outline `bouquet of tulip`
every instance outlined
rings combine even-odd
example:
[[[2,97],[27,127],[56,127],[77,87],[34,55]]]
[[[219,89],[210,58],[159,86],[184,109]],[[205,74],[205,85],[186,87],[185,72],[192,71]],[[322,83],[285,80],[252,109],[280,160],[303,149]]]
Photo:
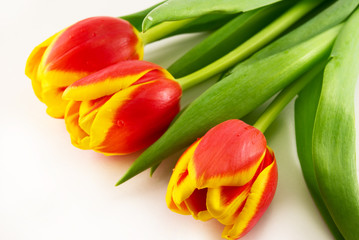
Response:
[[[176,164],[168,186],[166,201],[172,211],[182,214],[190,214],[195,218],[205,221],[214,218],[225,226],[222,237],[229,239],[238,239],[247,233],[265,212],[274,196],[278,177],[275,157],[263,134],[285,106],[296,96],[295,115],[297,149],[305,181],[324,219],[336,239],[356,239],[359,235],[359,191],[355,154],[354,87],[359,74],[358,60],[359,56],[359,0],[262,0],[254,1],[226,0],[210,4],[203,0],[168,0],[143,11],[123,17],[93,17],[80,21],[57,33],[36,47],[30,55],[26,67],[26,75],[31,79],[35,94],[47,107],[47,113],[54,118],[64,118],[73,145],[82,149],[90,149],[108,155],[123,155],[146,149],[116,185],[121,184],[150,167],[152,174],[163,160],[172,154],[188,147]],[[166,69],[143,60],[143,49],[146,44],[174,35],[211,30],[209,36]],[[180,101],[183,90],[218,75],[217,82],[180,112]],[[277,96],[252,126],[240,120],[273,97]]]

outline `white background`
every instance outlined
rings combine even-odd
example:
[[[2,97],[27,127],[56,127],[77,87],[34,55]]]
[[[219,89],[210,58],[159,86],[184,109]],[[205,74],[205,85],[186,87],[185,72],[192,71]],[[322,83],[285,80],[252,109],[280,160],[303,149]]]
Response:
[[[0,42],[1,93],[0,144],[0,240],[23,240],[28,239],[47,240],[110,239],[108,240],[167,239],[210,240],[220,239],[222,226],[214,220],[207,222],[196,221],[191,217],[176,214],[167,209],[165,202],[166,188],[176,156],[163,164],[151,179],[146,171],[120,187],[113,186],[131,164],[138,154],[122,157],[106,157],[96,152],[79,150],[72,146],[63,121],[49,117],[45,112],[45,106],[36,99],[31,87],[31,82],[24,74],[25,62],[32,49],[49,36],[69,25],[83,18],[100,15],[120,16],[144,9],[157,2],[157,0],[133,0],[129,1],[109,0],[70,0],[55,1],[41,0],[7,1],[0,9]],[[296,153],[294,131],[293,104],[290,104],[268,130],[266,134],[268,143],[275,151],[279,169],[279,181],[276,194],[270,207],[252,231],[243,238],[247,240],[332,239],[331,235],[315,206],[304,183]],[[145,59],[167,67],[187,49],[204,38],[203,33],[178,37],[146,46]],[[203,84],[184,93],[183,106],[206,88],[210,84]]]

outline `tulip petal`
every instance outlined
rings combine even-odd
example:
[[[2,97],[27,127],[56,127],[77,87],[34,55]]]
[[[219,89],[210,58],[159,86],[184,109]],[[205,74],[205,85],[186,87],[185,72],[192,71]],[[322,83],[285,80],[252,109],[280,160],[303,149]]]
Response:
[[[184,200],[190,196],[194,190],[193,186],[189,188],[190,184],[183,184],[185,179],[188,177],[188,173],[187,169],[188,163],[194,152],[200,140],[195,141],[182,155],[178,161],[174,169],[170,180],[168,185],[166,197],[166,202],[169,208],[173,211],[178,213],[187,215],[190,214],[186,204],[185,205]]]
[[[169,208],[175,212],[186,215],[191,214],[194,218],[199,220],[206,221],[212,218],[212,217],[207,210],[206,201],[207,189],[196,189],[194,186],[195,180],[189,178],[187,168],[189,160],[192,158],[194,152],[200,141],[200,138],[188,148],[183,154],[177,163],[169,183],[166,197],[166,201]]]
[[[91,129],[91,141],[90,146],[95,150],[109,155],[116,154],[128,154],[139,150],[150,145],[161,136],[179,111],[179,102],[182,91],[179,84],[173,80],[163,79],[158,80],[131,86],[115,94],[101,107],[94,120]]]
[[[64,113],[68,103],[69,102],[62,99],[62,95],[65,89],[64,87],[44,86],[42,88],[42,97],[43,101],[47,106],[47,112],[51,117],[58,118],[62,118],[64,117]]]
[[[255,174],[266,152],[266,141],[264,135],[257,129],[239,120],[228,120],[218,125],[207,132],[198,146],[188,167],[189,175],[196,179],[196,188],[202,188],[206,187],[213,188],[224,186],[242,186],[249,182]]]
[[[78,123],[82,130],[83,130],[88,134],[90,134],[92,125],[95,118],[98,112],[100,107],[106,103],[111,97],[112,96],[106,96],[101,98],[93,100],[86,101],[82,101],[82,102],[79,109],[79,118]]]
[[[38,72],[37,76],[42,85],[47,85],[61,87],[66,87],[73,83],[74,82],[92,73],[93,72],[80,72],[60,71],[47,71],[44,66],[42,61],[38,67]]]
[[[164,76],[169,79],[173,78],[166,70],[155,64],[149,62],[133,60],[133,61],[120,62],[103,69],[95,73],[81,79],[75,82],[66,89],[63,96],[64,99],[70,99],[78,101],[94,99],[113,94],[132,85],[136,82],[142,83],[146,80],[151,80],[155,78],[160,78]],[[144,78],[146,74],[150,74],[148,78]]]
[[[82,70],[74,71],[75,70],[69,71],[64,67],[61,69],[54,69],[50,70],[48,65],[49,63],[49,56],[53,52],[53,48],[58,44],[58,39],[66,33],[67,29],[65,29],[60,32],[54,37],[49,45],[45,50],[43,54],[39,63],[36,75],[42,86],[49,86],[64,87],[69,85],[75,81],[91,73],[91,72]],[[70,58],[67,63],[68,66],[72,65]],[[62,56],[56,56],[60,58]]]
[[[161,68],[157,68],[159,69],[154,69],[148,72],[136,81],[130,85],[135,85],[151,81],[154,81],[161,78],[165,78],[169,79],[174,80],[173,76],[165,69]]]
[[[185,203],[188,209],[194,218],[198,220],[206,221],[212,218],[211,214],[207,211],[206,202],[207,190],[206,188],[204,189],[195,189],[191,195],[185,201]]]
[[[137,31],[128,22],[121,19],[110,17],[92,17],[78,22],[64,30],[58,37],[49,47],[46,51],[45,55],[42,59],[42,72],[43,78],[53,85],[60,86],[70,85],[75,80],[77,75],[89,74],[121,61],[135,59],[139,59],[143,54],[143,47]],[[55,76],[67,76],[71,78],[61,78]]]
[[[134,59],[138,59],[139,55],[136,50],[136,46],[141,39],[138,36],[138,31],[132,27],[130,23],[124,20],[113,17],[101,16],[88,18],[80,21],[67,28],[52,45],[52,48],[47,57],[45,64],[49,70],[63,70],[92,72],[97,71],[112,64],[122,61]],[[71,65],[67,64],[71,61]]]
[[[266,156],[263,162],[262,169],[252,186],[250,192],[242,210],[238,212],[234,224],[226,226],[222,234],[222,237],[228,239],[236,239],[241,237],[245,235],[257,222],[263,214],[268,207],[274,196],[275,191],[277,183],[277,178],[278,176],[276,163],[274,155],[271,149],[268,148]]]
[[[67,130],[70,134],[72,144],[77,147],[81,149],[89,149],[89,137],[87,133],[81,129],[78,123],[79,117],[79,112],[81,104],[81,102],[74,101],[70,101],[67,106],[65,113],[65,122]]]
[[[25,70],[25,74],[31,79],[33,88],[36,95],[41,101],[42,99],[41,91],[42,93],[41,83],[37,76],[39,65],[44,54],[46,50],[51,43],[57,36],[60,33],[57,33],[46,40],[33,49],[33,50],[27,60]]]
[[[225,225],[229,225],[234,223],[237,210],[241,208],[244,204],[247,198],[250,191],[251,185],[252,184],[248,183],[246,185],[238,187],[232,186],[228,186],[217,188],[213,188],[208,190],[207,199],[207,208],[211,215],[215,218],[221,223]]]

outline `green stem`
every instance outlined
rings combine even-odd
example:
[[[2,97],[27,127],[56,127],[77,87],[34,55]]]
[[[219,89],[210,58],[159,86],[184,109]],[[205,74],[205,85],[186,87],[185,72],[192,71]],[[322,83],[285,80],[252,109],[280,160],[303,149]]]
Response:
[[[312,0],[303,0],[294,6],[269,25],[251,38],[229,53],[216,61],[197,71],[184,77],[177,79],[183,90],[191,87],[219,73],[220,73],[234,65],[240,61],[245,59],[277,37],[292,25],[313,9],[320,4],[323,0],[314,1]]]
[[[304,87],[312,80],[323,70],[327,63],[327,58],[316,65],[313,69],[302,76],[282,91],[271,103],[266,109],[253,126],[260,130],[261,132],[265,132],[266,130],[277,117],[280,113],[285,107]]]
[[[186,25],[190,22],[194,20],[193,18],[189,19],[186,19],[178,21],[164,22],[153,27],[146,31],[141,33],[141,37],[145,45],[146,44],[162,39],[171,33],[181,28]]]

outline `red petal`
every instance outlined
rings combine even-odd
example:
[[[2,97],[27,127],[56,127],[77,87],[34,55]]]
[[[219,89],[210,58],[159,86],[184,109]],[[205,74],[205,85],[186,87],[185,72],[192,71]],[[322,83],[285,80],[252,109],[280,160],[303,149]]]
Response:
[[[190,197],[185,200],[185,203],[188,209],[194,218],[199,220],[206,221],[212,218],[212,217],[207,210],[206,202],[207,194],[207,189],[195,189],[191,195]]]
[[[185,202],[186,199],[191,196],[191,195],[195,189],[192,179],[188,179],[188,173],[187,168],[189,160],[191,159],[196,148],[200,140],[198,140],[190,146],[182,155],[178,161],[173,171],[173,173],[169,182],[166,195],[166,201],[168,208],[175,212],[186,215],[191,214]]]
[[[207,205],[208,210],[213,217],[223,224],[226,225],[234,224],[235,219],[238,214],[237,211],[243,207],[246,200],[250,191],[251,185],[250,183],[246,184],[247,185],[237,187],[233,186],[226,186],[218,188],[211,188],[208,190]]]
[[[118,18],[110,17],[92,17],[78,22],[66,29],[54,43],[45,63],[47,67],[47,71],[58,70],[56,71],[89,72],[94,72],[120,61],[132,59],[139,59],[142,55],[142,49],[137,49],[139,40],[137,31],[126,21]]]
[[[208,131],[195,151],[193,160],[189,165],[189,173],[194,175],[197,180],[197,187],[202,188],[207,187],[211,188],[223,186],[241,186],[249,182],[253,177],[264,156],[266,149],[266,141],[264,135],[257,129],[239,120],[229,120],[216,126]]]
[[[261,217],[269,206],[274,196],[277,184],[278,177],[277,168],[275,158],[273,152],[269,149],[266,154],[261,170],[254,182],[251,189],[248,197],[243,208],[236,217],[235,224],[226,226],[221,236],[228,239],[235,239],[239,238],[243,236],[251,230]]]
[[[173,119],[179,111],[179,102],[181,95],[181,89],[178,83],[172,80],[164,79],[133,86],[117,93],[105,104],[101,108],[94,121],[91,132],[91,143],[95,150],[109,154],[126,154],[134,152],[147,147],[160,137],[167,128]]]
[[[136,60],[131,61],[119,62],[81,79],[75,82],[66,89],[63,97],[66,99],[70,99],[80,101],[94,99],[113,94],[132,85],[155,79],[156,80],[164,76],[167,78],[172,78],[170,74],[163,68],[155,64],[148,62]]]

